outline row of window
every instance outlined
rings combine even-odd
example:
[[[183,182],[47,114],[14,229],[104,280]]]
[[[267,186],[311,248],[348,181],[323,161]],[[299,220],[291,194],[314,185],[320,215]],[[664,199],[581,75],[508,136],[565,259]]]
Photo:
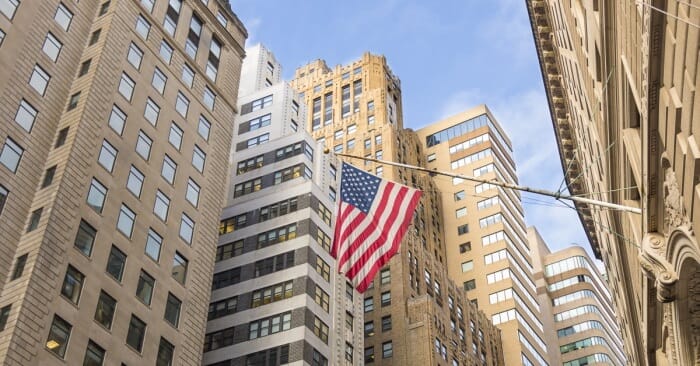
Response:
[[[384,359],[393,357],[393,344],[391,340],[386,342],[382,343],[382,358]],[[365,363],[373,363],[375,360],[375,355],[374,346],[364,348],[364,359]]]
[[[54,316],[45,345],[48,350],[61,358],[64,358],[67,350],[73,326],[58,315]],[[146,334],[147,324],[137,317],[132,314],[129,324],[126,340],[126,344],[131,348],[139,353],[142,351]],[[106,353],[105,349],[90,339],[87,346],[83,364],[86,365],[102,365],[104,361]],[[175,346],[164,338],[160,336],[160,340],[156,360],[156,366],[166,366],[171,365],[174,357]]]
[[[254,278],[260,277],[268,274],[290,268],[295,265],[295,251],[290,251],[281,254],[256,261],[253,265],[254,269]],[[214,274],[212,284],[212,290],[218,289],[236,284],[241,281],[241,267],[236,267],[231,269],[220,272]]]
[[[390,331],[392,328],[392,320],[391,315],[386,315],[381,318],[381,328],[382,332]],[[364,337],[372,337],[375,333],[375,329],[374,322],[373,320],[365,322],[364,327]]]
[[[204,23],[197,14],[193,11],[190,21],[188,33],[185,42],[185,53],[194,61],[198,52],[202,29]],[[222,48],[221,42],[213,34],[209,48],[209,52],[205,69],[205,73],[209,79],[215,82],[217,78]],[[171,37],[174,37],[179,17],[182,4],[182,0],[171,0],[164,17],[163,28]],[[150,32],[151,25],[142,14],[138,16],[134,30],[146,41]],[[149,13],[153,12],[154,0],[141,0],[142,5]],[[224,27],[227,22],[226,18],[222,13],[217,13],[217,19]]]

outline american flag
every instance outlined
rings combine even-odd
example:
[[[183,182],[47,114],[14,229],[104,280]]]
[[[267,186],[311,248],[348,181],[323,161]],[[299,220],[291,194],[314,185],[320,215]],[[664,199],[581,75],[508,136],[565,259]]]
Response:
[[[408,228],[422,191],[373,176],[347,163],[342,163],[340,197],[336,213],[336,222],[333,245],[331,254],[337,259],[338,271],[345,274],[360,293],[365,291],[379,269],[398,251],[400,242]]]

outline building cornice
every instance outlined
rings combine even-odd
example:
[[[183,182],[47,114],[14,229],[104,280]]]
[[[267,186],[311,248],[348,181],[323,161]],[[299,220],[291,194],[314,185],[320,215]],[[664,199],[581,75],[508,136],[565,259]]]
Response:
[[[573,195],[583,195],[589,193],[584,181],[580,179],[581,171],[580,161],[574,156],[577,149],[577,142],[573,133],[574,128],[571,122],[568,102],[562,81],[562,77],[559,52],[554,40],[554,36],[550,14],[545,0],[526,0],[527,7],[538,57],[554,130],[560,155],[560,159],[569,191]],[[596,225],[589,205],[584,203],[574,203],[577,212],[596,258],[601,259],[600,245],[596,231]]]

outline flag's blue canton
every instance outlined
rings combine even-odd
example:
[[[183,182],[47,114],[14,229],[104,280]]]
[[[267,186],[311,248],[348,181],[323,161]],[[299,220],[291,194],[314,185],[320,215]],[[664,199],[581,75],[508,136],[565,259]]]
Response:
[[[380,186],[381,179],[356,168],[349,164],[343,163],[342,167],[340,196],[342,201],[349,203],[367,214]]]

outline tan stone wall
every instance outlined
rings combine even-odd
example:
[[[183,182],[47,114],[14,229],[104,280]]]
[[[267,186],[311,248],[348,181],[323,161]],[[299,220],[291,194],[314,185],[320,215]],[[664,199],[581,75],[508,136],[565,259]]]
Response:
[[[17,215],[18,224],[2,236],[10,239],[1,245],[11,258],[28,252],[30,259],[20,279],[6,283],[0,296],[0,305],[12,304],[10,319],[0,339],[0,360],[7,365],[46,364],[64,363],[44,346],[55,313],[73,325],[64,362],[81,364],[89,338],[106,350],[106,363],[151,364],[156,356],[161,335],[175,346],[175,358],[186,364],[197,364],[200,360],[217,232],[218,217],[224,191],[233,115],[242,54],[241,48],[214,18],[215,4],[208,10],[198,1],[184,1],[174,39],[160,29],[168,3],[157,0],[152,16],[134,0],[112,1],[106,15],[97,18],[98,2],[66,4],[75,15],[68,32],[61,31],[52,19],[58,1],[22,1],[12,25],[7,30],[8,40],[23,36],[24,24],[32,24],[31,30],[20,43],[6,42],[0,47],[11,72],[0,74],[0,80],[27,80],[30,66],[37,60],[52,76],[46,96],[35,103],[40,115],[31,134],[20,140],[26,149],[16,176],[0,170],[0,183],[12,190],[2,216]],[[207,24],[203,30],[196,62],[185,60],[184,43],[193,9]],[[59,294],[68,263],[86,276],[78,305],[72,304]],[[118,301],[111,331],[106,330],[93,321],[96,303],[102,289]],[[224,45],[216,84],[207,80],[204,71],[212,30]],[[72,248],[81,217],[97,229],[97,237],[90,258]],[[143,353],[137,353],[124,346],[131,313],[147,323]],[[105,273],[106,260],[113,244],[128,255],[123,280],[119,284]],[[108,188],[104,209],[99,214],[86,205],[86,195],[93,176]],[[134,297],[141,268],[157,280],[152,301],[148,307]],[[137,213],[133,233],[130,239],[114,229],[122,202]],[[56,65],[46,58],[40,48],[48,28],[64,43]],[[144,255],[144,246],[149,226],[164,237],[159,264]],[[183,302],[177,330],[162,319],[169,291]],[[119,151],[112,173],[100,166],[96,160],[104,138]],[[139,199],[124,189],[132,163],[146,176]],[[119,136],[106,124],[114,102],[128,115],[123,135]],[[175,250],[189,260],[185,286],[172,279],[171,270]],[[141,128],[154,140],[149,160],[145,161],[135,153],[136,136]],[[196,222],[193,243],[189,246],[179,238],[180,216],[183,211]],[[152,213],[156,189],[171,198],[167,220],[163,222]],[[3,105],[15,110],[18,98],[37,93],[23,85],[21,89],[3,88]],[[179,164],[173,186],[159,176],[165,153]],[[123,70],[137,83],[131,101],[126,100],[116,91]],[[158,122],[155,127],[142,118],[147,95],[161,107]],[[38,207],[44,207],[39,229],[23,235],[27,214]],[[145,53],[138,71],[126,61],[126,55],[132,40]],[[156,66],[168,76],[165,94],[161,95],[149,85]],[[145,42],[132,30],[139,12],[152,24],[148,38]],[[183,142],[179,151],[167,142],[171,120],[184,130]],[[204,174],[200,173],[190,164],[195,143],[207,152]],[[194,207],[184,199],[189,176],[201,187],[198,206]],[[191,91],[180,81],[181,69],[185,61],[196,71],[194,87]],[[178,89],[191,101],[186,120],[174,111]],[[213,124],[208,143],[196,133],[200,112]],[[206,84],[218,95],[212,114],[200,101]],[[44,189],[37,187],[45,169],[55,164],[58,170],[52,185]],[[175,49],[171,64],[166,64],[157,55],[163,38]],[[66,145],[52,150],[57,130],[70,127]],[[68,96],[81,91],[77,109],[64,112]],[[89,73],[79,78],[75,77],[80,62],[92,58]],[[14,137],[18,132],[10,112],[2,128]],[[100,38],[96,44],[86,47],[89,34],[101,28]],[[227,31],[237,31],[236,38],[246,37],[230,21]],[[7,265],[0,272],[4,276],[11,270]]]

